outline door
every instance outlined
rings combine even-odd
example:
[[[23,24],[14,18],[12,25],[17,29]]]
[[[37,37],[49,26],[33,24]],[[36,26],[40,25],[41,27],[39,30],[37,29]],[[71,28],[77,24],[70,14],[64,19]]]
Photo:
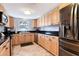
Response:
[[[67,38],[71,38],[69,39],[74,38],[74,18],[73,20],[74,16],[73,18],[74,11],[73,13],[74,9],[73,11],[74,7],[74,4],[69,4],[69,5],[65,7],[60,10],[60,17],[61,25],[64,25],[65,27],[65,37]],[[71,35],[71,36],[70,37],[70,35]]]
[[[74,13],[74,30],[75,40],[78,40],[79,38],[79,5],[77,4],[75,4]]]

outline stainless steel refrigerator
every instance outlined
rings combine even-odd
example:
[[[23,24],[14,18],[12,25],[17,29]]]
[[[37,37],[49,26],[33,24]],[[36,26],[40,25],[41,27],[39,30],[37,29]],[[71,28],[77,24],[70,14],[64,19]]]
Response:
[[[61,24],[60,25],[60,53],[59,51],[60,55],[66,56],[70,56],[79,55],[79,4],[77,3],[72,3],[70,4],[69,5],[65,7],[60,10],[60,20]]]

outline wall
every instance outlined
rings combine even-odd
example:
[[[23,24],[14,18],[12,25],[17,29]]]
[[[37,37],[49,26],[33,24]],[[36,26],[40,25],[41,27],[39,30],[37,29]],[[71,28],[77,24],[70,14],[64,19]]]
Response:
[[[27,19],[21,19],[21,18],[14,18],[14,23],[15,23],[14,28],[16,31],[29,31],[29,30],[32,30],[32,20],[29,19],[28,21]],[[31,20],[29,21],[29,20]]]

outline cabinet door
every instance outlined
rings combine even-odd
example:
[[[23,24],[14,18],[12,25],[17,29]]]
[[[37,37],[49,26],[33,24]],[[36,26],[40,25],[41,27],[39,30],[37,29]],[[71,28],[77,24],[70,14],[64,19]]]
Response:
[[[0,52],[0,56],[10,56],[10,42],[6,42],[6,46],[5,44],[2,48],[2,51]]]
[[[27,43],[32,42],[31,37],[31,35],[30,34],[26,34],[25,37],[25,42]]]
[[[49,36],[45,36],[45,41],[44,39],[45,43],[46,44],[44,44],[46,49],[49,51],[50,51],[50,42],[51,42],[49,38]]]
[[[31,37],[29,38],[31,38],[31,42],[34,42],[35,38],[35,34],[33,33],[31,33]]]
[[[44,16],[42,16],[41,19],[41,26],[44,26]]]
[[[59,55],[59,42],[58,37],[51,37],[50,40],[51,38],[51,43],[50,52],[55,55]]]
[[[45,39],[43,34],[41,34],[41,39],[40,37],[41,43],[41,47],[42,45],[45,49],[45,40],[44,42]]]
[[[44,38],[42,34],[38,34],[38,44],[39,44],[44,47]]]
[[[6,56],[10,56],[10,42],[8,42],[6,46],[4,54],[5,52],[6,54]]]
[[[38,34],[38,44],[41,44],[41,36],[42,35]]]
[[[59,10],[56,8],[52,13],[52,20],[51,18],[52,25],[56,25],[59,24]]]
[[[37,27],[41,27],[41,19],[40,17],[37,21]]]
[[[47,21],[48,25],[51,25],[51,13],[48,13],[47,19],[49,19]]]
[[[45,18],[44,23],[45,21],[44,25],[47,26],[48,24],[48,20],[47,22],[48,18],[47,20],[47,15],[45,15]]]
[[[14,21],[13,17],[9,16],[9,23],[8,27],[14,28]]]
[[[4,11],[4,7],[0,4],[0,11],[3,12]]]
[[[32,26],[33,28],[37,27],[37,20],[35,19],[33,20],[32,21]]]
[[[20,44],[20,41],[21,37],[17,34],[15,34],[12,38],[12,45],[16,45]]]

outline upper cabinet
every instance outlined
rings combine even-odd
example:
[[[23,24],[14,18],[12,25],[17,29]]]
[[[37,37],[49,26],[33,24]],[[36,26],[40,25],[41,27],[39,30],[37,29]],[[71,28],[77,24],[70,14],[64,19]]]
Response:
[[[4,11],[4,7],[0,4],[0,12],[3,12]]]
[[[60,23],[60,12],[59,14],[60,9],[64,8],[66,6],[70,4],[68,3],[61,3],[61,4],[46,14],[37,19],[37,27],[40,27],[52,25],[59,25]]]
[[[14,28],[14,18],[11,16],[7,17],[9,18],[8,21],[8,27]]]
[[[32,27],[35,28],[37,27],[37,19],[33,19],[35,20],[32,20]]]
[[[38,26],[36,27],[40,27],[52,25],[58,25],[60,23],[59,18],[59,11],[58,7],[48,13],[39,18],[38,19],[37,24]]]
[[[50,24],[54,25],[58,25],[60,23],[59,14],[59,9],[57,8],[55,8],[51,14],[50,17],[51,15],[51,21],[52,23]]]

